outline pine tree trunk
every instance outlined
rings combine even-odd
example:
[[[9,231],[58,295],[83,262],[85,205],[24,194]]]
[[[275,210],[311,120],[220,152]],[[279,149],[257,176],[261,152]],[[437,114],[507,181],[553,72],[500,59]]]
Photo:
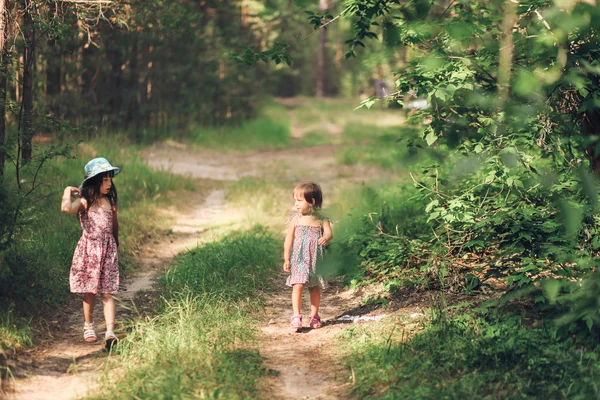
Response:
[[[315,97],[322,97],[325,95],[326,87],[326,55],[327,35],[327,31],[325,28],[321,28],[319,32],[319,42],[317,58],[317,66],[315,88]],[[319,9],[321,13],[327,12],[329,8],[329,0],[319,0]]]
[[[110,88],[108,106],[110,116],[109,120],[109,124],[114,127],[118,127],[122,125],[123,118],[125,114],[122,109],[124,102],[123,100],[126,95],[126,91],[123,87],[124,76],[123,71],[123,66],[124,60],[121,48],[124,37],[119,29],[112,27],[107,24],[103,24],[103,33],[106,38],[106,54],[110,63]]]
[[[129,65],[128,90],[127,107],[126,122],[128,128],[136,128],[139,123],[139,96],[138,83],[139,73],[138,69],[139,47],[139,35],[135,34],[133,37],[133,41],[130,54]]]
[[[33,19],[31,13],[32,4],[30,0],[23,0],[22,4],[23,10],[23,34],[25,41],[23,51],[23,111],[21,143],[21,157],[22,165],[28,164],[32,157],[32,139],[34,134],[33,125],[33,72],[34,50],[34,32]]]
[[[3,181],[5,164],[6,160],[6,151],[4,147],[6,142],[6,110],[7,88],[8,79],[7,74],[8,70],[7,65],[8,54],[3,50],[0,59],[0,185]],[[4,2],[4,0],[0,0],[0,2]]]
[[[6,139],[6,109],[7,87],[7,56],[5,48],[7,25],[6,17],[7,13],[6,4],[6,0],[0,0],[0,185],[4,179],[4,169],[6,157],[6,151],[4,147]]]
[[[62,56],[56,44],[56,40],[54,38],[50,38],[47,43],[48,47],[46,59],[47,59],[46,72],[46,95],[49,105],[48,110],[51,115],[56,116],[60,116],[60,111],[58,97],[61,91],[61,68]],[[55,15],[57,10],[56,9],[56,2],[50,2],[49,6],[51,15]]]

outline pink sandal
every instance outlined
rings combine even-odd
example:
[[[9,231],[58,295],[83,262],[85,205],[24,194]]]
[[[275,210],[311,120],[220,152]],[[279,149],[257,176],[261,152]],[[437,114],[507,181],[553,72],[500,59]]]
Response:
[[[317,329],[322,327],[321,319],[319,315],[315,315],[311,317],[310,322],[310,327],[314,329]]]
[[[302,328],[302,317],[301,315],[297,315],[292,317],[290,327],[294,329],[298,329]]]

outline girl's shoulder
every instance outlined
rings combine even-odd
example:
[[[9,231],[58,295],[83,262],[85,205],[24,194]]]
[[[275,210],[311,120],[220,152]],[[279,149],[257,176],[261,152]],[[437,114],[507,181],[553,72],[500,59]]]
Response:
[[[317,221],[318,221],[321,227],[324,222],[327,222],[332,225],[333,223],[330,218],[326,216],[319,213],[315,213],[312,217]],[[302,214],[297,212],[289,216],[286,222],[286,226],[292,223],[295,225],[297,224],[300,218],[302,218]],[[312,225],[309,221],[305,221],[308,225]]]
[[[316,213],[315,212],[314,217],[322,223],[326,221],[327,222],[331,224],[332,224],[332,222],[330,218],[320,213]]]
[[[292,222],[295,224],[300,216],[300,213],[296,212],[297,213],[294,213],[288,217],[285,224],[286,226],[290,224]]]
[[[81,197],[80,200],[80,206],[78,212],[79,214],[87,212],[88,208],[88,202],[85,198]]]

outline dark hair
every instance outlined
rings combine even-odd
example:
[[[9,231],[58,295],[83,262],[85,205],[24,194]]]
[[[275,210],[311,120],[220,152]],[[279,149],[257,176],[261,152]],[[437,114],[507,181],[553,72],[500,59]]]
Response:
[[[319,209],[322,207],[323,197],[321,189],[319,185],[314,182],[308,181],[298,184],[294,189],[292,195],[301,194],[308,203],[313,205],[315,209]]]
[[[87,201],[88,209],[92,206],[97,199],[101,197],[100,190],[101,186],[105,177],[114,177],[114,171],[109,171],[102,173],[98,174],[90,178],[84,182],[81,191],[81,197]],[[109,192],[106,196],[107,197],[112,208],[115,209],[118,199],[116,187],[113,181],[111,188]]]

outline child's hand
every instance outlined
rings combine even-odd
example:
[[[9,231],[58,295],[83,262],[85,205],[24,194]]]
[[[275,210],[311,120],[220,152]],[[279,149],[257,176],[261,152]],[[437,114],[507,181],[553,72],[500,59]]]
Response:
[[[290,272],[290,263],[289,261],[285,261],[283,265],[283,271],[288,272]]]
[[[64,190],[61,202],[61,211],[66,214],[72,214],[78,211],[78,210],[82,204],[82,198],[78,197],[73,200],[74,197],[81,195],[79,188],[72,186],[67,186]]]
[[[65,193],[69,195],[71,197],[79,196],[80,195],[80,191],[79,188],[73,186],[69,186],[65,188]]]
[[[318,244],[321,246],[325,246],[329,241],[329,238],[322,236],[324,237],[322,237],[318,240]]]

